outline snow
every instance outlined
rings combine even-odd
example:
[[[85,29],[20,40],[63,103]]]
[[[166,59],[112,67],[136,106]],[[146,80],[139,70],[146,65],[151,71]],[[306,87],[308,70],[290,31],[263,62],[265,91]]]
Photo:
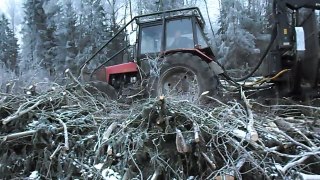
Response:
[[[119,173],[112,170],[112,169],[107,168],[103,170],[102,170],[101,174],[102,174],[104,180],[117,180],[121,179],[121,177]],[[98,169],[96,170],[101,170],[104,164],[103,163],[99,163],[99,164],[94,165],[94,168]]]
[[[39,123],[39,121],[34,121],[36,120],[33,121],[27,125],[30,127],[36,127]]]
[[[103,163],[100,163],[93,166],[98,170],[101,170],[103,166]]]
[[[104,169],[101,174],[102,174],[104,180],[120,180],[121,178],[120,174],[119,173],[112,170],[113,169],[106,168],[108,169]]]
[[[39,172],[37,171],[33,171],[29,177],[30,180],[33,180],[40,179],[39,174]]]

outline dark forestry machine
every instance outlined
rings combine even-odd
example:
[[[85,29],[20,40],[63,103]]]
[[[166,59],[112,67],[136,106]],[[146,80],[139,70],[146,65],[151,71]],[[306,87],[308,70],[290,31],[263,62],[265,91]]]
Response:
[[[315,97],[320,95],[319,87],[320,85],[320,66],[319,68],[320,56],[319,19],[317,19],[315,11],[320,9],[320,0],[273,0],[273,9],[274,25],[271,40],[266,52],[267,57],[263,65],[264,76],[273,83],[282,96],[307,97]],[[261,58],[257,68],[262,63],[265,55]]]
[[[85,62],[81,68],[82,71],[103,49],[108,47],[115,39],[129,27],[136,27],[136,42],[132,45],[128,45],[113,55],[91,72],[90,81],[94,87],[111,98],[148,97],[154,97],[162,95],[181,98],[192,101],[198,100],[203,94],[216,95],[219,84],[219,77],[222,77],[238,87],[253,88],[257,87],[240,84],[236,81],[244,81],[253,75],[257,69],[262,68],[265,77],[258,82],[267,82],[283,96],[302,96],[306,94],[319,95],[319,83],[320,78],[319,57],[320,53],[318,23],[315,10],[320,9],[320,0],[273,0],[273,8],[274,24],[270,43],[257,65],[247,76],[237,79],[231,78],[215,59],[214,53],[204,33],[205,22],[199,9],[195,7],[158,12],[135,17],[128,23]],[[122,62],[111,66],[104,66],[109,62],[120,56]],[[132,56],[126,56],[122,54],[129,54]]]

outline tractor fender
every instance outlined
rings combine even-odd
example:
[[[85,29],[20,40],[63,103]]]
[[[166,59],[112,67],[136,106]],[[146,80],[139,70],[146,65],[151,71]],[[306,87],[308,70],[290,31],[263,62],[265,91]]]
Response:
[[[207,62],[214,73],[217,75],[223,74],[224,72],[223,68],[212,58],[207,55],[200,50],[198,49],[177,49],[173,50],[166,51],[161,55],[163,56],[170,55],[168,54],[173,54],[179,52],[186,53],[190,53],[194,55],[199,56],[202,60]]]
[[[217,63],[215,61],[211,61],[209,64],[209,65],[213,72],[217,75],[223,74],[224,72],[223,68]]]

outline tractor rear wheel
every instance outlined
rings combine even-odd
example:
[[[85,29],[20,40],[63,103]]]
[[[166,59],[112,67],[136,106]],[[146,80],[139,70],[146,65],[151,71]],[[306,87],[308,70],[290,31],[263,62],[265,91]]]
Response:
[[[209,95],[213,95],[217,92],[218,82],[218,78],[210,67],[208,63],[203,60],[198,56],[194,55],[190,53],[181,53],[181,52],[166,56],[163,60],[160,71],[160,76],[158,81],[157,90],[157,95],[164,95],[171,98],[175,99],[184,100],[188,100],[192,102],[195,102],[203,98],[200,97],[203,92],[209,91]]]

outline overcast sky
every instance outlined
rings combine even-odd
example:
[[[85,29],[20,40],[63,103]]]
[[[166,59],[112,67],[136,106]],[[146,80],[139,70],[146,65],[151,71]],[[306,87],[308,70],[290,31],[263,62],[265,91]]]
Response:
[[[23,11],[22,7],[23,3],[26,0],[0,0],[0,12],[5,13],[7,17],[10,21],[11,24],[11,19],[13,15],[15,18],[14,22],[15,26],[16,32],[18,36],[21,29],[21,23],[23,19]],[[211,21],[215,26],[215,23],[219,14],[218,0],[207,0],[208,4],[209,12]],[[208,21],[208,17],[206,12],[204,0],[198,0],[199,3],[197,5],[200,9],[206,21]],[[208,23],[207,24],[207,28],[209,28]]]
[[[21,7],[22,3],[24,0],[0,0],[0,11],[6,13],[8,13],[8,9],[10,6],[10,4],[17,4],[18,7]]]
[[[22,3],[25,0],[0,0],[0,11],[3,12],[7,14],[9,13],[9,9],[11,5],[12,4],[16,3],[16,8],[15,12],[21,11]],[[214,18],[218,15],[218,0],[207,0],[208,2],[209,9],[210,15],[213,19]],[[203,1],[199,0],[199,6],[204,7],[204,5]],[[206,14],[205,9],[201,8],[204,15],[205,16]],[[21,15],[21,12],[20,13]]]

